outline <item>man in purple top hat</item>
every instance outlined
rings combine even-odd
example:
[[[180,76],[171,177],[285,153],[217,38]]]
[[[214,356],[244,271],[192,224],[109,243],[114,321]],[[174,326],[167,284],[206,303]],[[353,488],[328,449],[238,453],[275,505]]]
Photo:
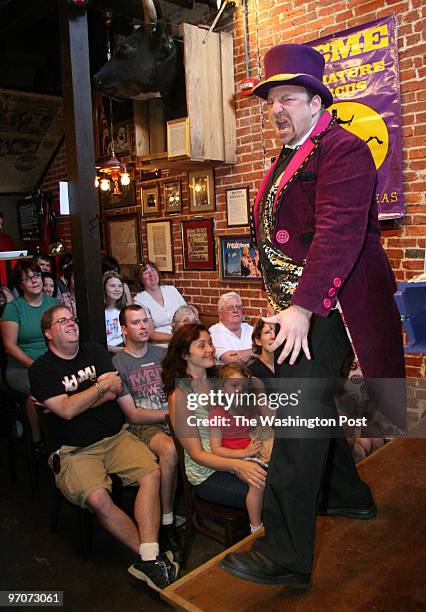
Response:
[[[303,389],[298,409],[318,417],[338,420],[334,403],[335,379],[342,375],[342,365],[351,355],[351,346],[341,316],[343,312],[372,399],[398,431],[405,428],[404,361],[400,321],[393,297],[396,288],[394,278],[381,244],[375,193],[376,171],[373,159],[366,143],[341,127],[326,109],[332,104],[332,95],[323,82],[324,58],[308,45],[283,44],[269,50],[265,56],[265,79],[255,87],[254,93],[267,101],[271,121],[284,147],[261,183],[255,204],[253,219],[266,293],[275,314],[264,320],[280,325],[275,342],[277,363],[276,371],[283,380],[298,379],[296,388]],[[319,428],[313,434],[305,429],[284,439],[278,429],[269,469],[263,513],[265,536],[257,539],[250,552],[228,554],[221,564],[225,570],[241,578],[256,582],[307,587],[311,582],[317,514],[373,519],[377,512],[369,486],[360,480],[341,429],[332,427],[325,433]]]

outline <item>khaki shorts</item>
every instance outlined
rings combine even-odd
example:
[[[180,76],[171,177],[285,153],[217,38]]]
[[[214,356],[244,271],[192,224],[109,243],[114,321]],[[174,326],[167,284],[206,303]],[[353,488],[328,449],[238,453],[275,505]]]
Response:
[[[90,446],[79,449],[68,446],[63,446],[59,449],[60,459],[60,473],[55,475],[56,484],[64,496],[71,502],[82,507],[86,507],[86,499],[90,494],[99,489],[106,489],[111,493],[112,483],[109,473],[118,474],[124,486],[135,484],[138,480],[159,467],[154,455],[144,444],[129,432],[126,427],[113,437],[105,438]],[[48,462],[51,465],[52,456]]]
[[[134,434],[137,438],[149,446],[151,441],[154,436],[160,433],[170,436],[170,433],[168,429],[167,425],[129,425],[129,431]]]

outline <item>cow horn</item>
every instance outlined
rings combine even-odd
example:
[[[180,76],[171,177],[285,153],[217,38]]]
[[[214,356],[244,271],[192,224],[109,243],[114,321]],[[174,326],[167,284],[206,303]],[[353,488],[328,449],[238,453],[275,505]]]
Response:
[[[153,0],[142,0],[142,4],[144,13],[144,22],[146,26],[153,27],[157,22],[157,13],[155,5]]]

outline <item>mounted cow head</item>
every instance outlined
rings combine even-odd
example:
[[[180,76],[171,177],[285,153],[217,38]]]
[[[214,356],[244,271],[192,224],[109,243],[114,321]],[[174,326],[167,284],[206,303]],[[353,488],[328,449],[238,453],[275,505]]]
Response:
[[[157,17],[157,13],[153,0],[142,0],[145,24],[118,44],[114,55],[98,72],[94,77],[94,85],[103,95],[119,98],[135,98],[142,94],[158,92],[167,99],[171,92],[181,71],[182,59],[175,40],[167,31],[165,25]]]

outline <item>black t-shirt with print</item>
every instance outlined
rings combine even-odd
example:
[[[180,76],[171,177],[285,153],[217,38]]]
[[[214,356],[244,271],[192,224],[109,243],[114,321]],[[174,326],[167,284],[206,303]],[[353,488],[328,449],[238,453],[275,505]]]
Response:
[[[65,394],[71,395],[85,390],[95,384],[97,377],[106,372],[115,371],[108,352],[102,345],[94,343],[81,344],[78,353],[75,358],[69,360],[60,358],[49,350],[34,362],[29,369],[29,375],[32,394],[41,402],[53,397]],[[44,415],[49,448],[58,448],[63,444],[82,447],[88,446],[104,438],[112,436],[119,432],[124,422],[124,416],[116,401],[110,401],[89,409],[69,420],[60,417],[51,412]]]

